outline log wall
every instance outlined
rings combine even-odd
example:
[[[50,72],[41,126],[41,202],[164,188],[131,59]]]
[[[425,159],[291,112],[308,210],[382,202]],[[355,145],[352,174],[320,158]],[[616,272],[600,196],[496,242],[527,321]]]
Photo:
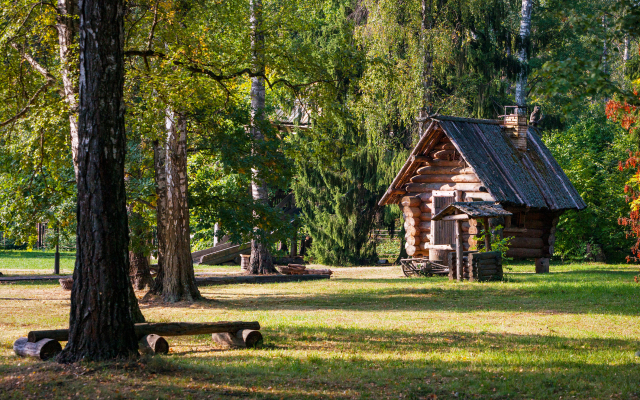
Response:
[[[467,165],[448,138],[443,135],[440,141],[428,155],[428,160],[422,163],[406,187],[407,195],[402,198],[400,207],[403,211],[406,243],[405,248],[409,256],[418,257],[429,257],[427,246],[431,244],[433,240],[431,229],[431,223],[434,191],[448,191],[457,192],[456,201],[487,200],[493,200],[489,194],[483,191],[482,184],[472,168]],[[470,233],[470,222],[463,222],[463,229],[464,251],[468,250],[475,245],[475,234]]]

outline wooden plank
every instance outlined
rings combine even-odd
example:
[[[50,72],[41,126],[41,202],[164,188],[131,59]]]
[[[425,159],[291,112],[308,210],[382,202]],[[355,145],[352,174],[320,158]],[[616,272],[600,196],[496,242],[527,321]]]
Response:
[[[486,216],[483,220],[484,227],[485,233],[485,248],[487,252],[491,252],[491,231],[489,223],[489,220]]]
[[[455,231],[456,237],[456,265],[458,279],[460,282],[462,273],[463,254],[462,231],[462,221],[456,221],[455,227],[456,227]]]
[[[439,190],[435,190],[432,192],[432,196],[443,197],[454,197],[454,199],[456,195],[456,191],[454,190],[445,190],[447,191]]]
[[[469,216],[465,214],[458,214],[456,215],[448,215],[442,218],[441,220],[444,221],[458,221],[469,220]]]
[[[423,249],[428,250],[454,250],[453,246],[452,245],[436,244],[428,244],[430,245],[426,245]]]

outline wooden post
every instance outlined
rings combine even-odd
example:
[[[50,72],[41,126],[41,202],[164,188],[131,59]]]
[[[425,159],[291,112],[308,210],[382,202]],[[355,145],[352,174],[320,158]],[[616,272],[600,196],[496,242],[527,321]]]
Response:
[[[294,230],[293,235],[291,242],[290,257],[294,258],[297,257],[297,226],[294,226]]]
[[[56,244],[55,248],[54,265],[54,274],[57,274],[56,275],[60,274],[60,263],[59,242],[60,237],[59,232],[59,227],[56,227]]]
[[[489,225],[489,218],[484,216],[483,221],[485,233],[485,250],[488,252],[492,251],[491,250],[491,231]]]
[[[456,241],[456,262],[457,280],[460,281],[462,280],[463,270],[462,266],[463,260],[463,249],[462,230],[462,226],[463,220],[457,220],[455,225]]]

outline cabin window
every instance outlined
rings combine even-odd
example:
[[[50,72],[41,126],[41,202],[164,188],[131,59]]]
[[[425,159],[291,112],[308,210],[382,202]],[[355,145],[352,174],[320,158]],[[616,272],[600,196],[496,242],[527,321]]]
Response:
[[[520,212],[514,212],[512,216],[509,216],[505,217],[505,227],[510,228],[525,228],[526,218],[526,213]]]

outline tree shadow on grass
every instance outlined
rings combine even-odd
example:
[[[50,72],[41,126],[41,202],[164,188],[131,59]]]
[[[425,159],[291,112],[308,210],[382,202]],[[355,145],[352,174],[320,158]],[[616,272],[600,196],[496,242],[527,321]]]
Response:
[[[310,290],[306,294],[266,293],[257,284],[254,293],[223,294],[219,298],[214,290],[205,294],[220,301],[210,305],[216,308],[254,310],[318,310],[329,309],[361,311],[439,311],[468,312],[487,311],[584,314],[589,313],[634,316],[640,315],[636,302],[640,287],[631,281],[631,274],[620,272],[603,272],[578,275],[572,273],[536,276],[515,282],[463,283],[449,282],[443,278],[383,279],[340,279],[341,282],[351,286],[333,291],[329,288],[321,292]],[[321,285],[322,282],[311,282],[307,285]]]
[[[0,356],[0,398],[9,398],[17,394],[49,394],[55,388],[60,395],[101,391],[106,394],[117,388],[123,398],[136,397],[125,390],[137,389],[143,398],[159,398],[344,399],[372,399],[395,398],[416,399],[465,399],[482,398],[501,399],[574,397],[579,398],[608,398],[613,395],[628,399],[638,399],[640,367],[631,357],[637,342],[629,340],[590,338],[580,339],[556,336],[458,332],[454,331],[419,333],[412,333],[390,329],[378,329],[311,327],[292,327],[268,332],[265,340],[276,343],[276,349],[238,351],[188,352],[142,359],[138,362],[120,363],[91,363],[69,368],[50,363],[36,364],[37,368],[10,366]],[[85,374],[77,368],[89,369],[91,373]]]

